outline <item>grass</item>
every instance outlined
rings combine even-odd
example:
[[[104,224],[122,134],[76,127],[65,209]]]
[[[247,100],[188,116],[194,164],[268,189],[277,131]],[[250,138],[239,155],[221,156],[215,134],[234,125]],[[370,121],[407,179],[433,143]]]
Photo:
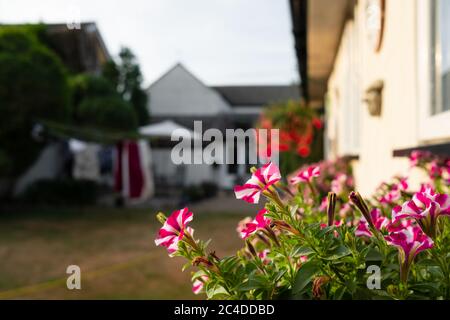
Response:
[[[0,299],[168,299],[194,299],[199,297],[192,294],[189,269],[181,273],[181,268],[185,261],[181,258],[169,258],[165,249],[154,245],[153,241],[159,225],[154,216],[154,212],[141,209],[34,209],[0,215]],[[225,256],[233,253],[243,245],[235,230],[236,224],[243,216],[226,213],[197,214],[191,224],[196,231],[196,236],[203,239],[213,238],[210,248],[216,251],[219,256]],[[66,286],[66,267],[73,264],[78,265],[81,269],[81,290],[68,290]]]

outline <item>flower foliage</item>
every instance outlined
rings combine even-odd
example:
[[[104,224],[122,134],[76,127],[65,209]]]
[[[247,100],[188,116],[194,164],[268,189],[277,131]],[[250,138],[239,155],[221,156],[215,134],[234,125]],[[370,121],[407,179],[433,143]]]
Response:
[[[254,218],[246,218],[239,223],[237,228],[238,236],[243,239],[243,246],[234,256],[220,257],[213,251],[208,249],[208,242],[193,238],[193,230],[186,225],[194,218],[187,208],[175,212],[166,219],[161,213],[157,216],[163,224],[155,243],[166,247],[172,256],[181,256],[189,260],[184,268],[193,267],[197,270],[192,275],[193,293],[204,293],[208,299],[450,299],[450,222],[448,218],[450,204],[448,176],[449,162],[434,157],[426,158],[413,154],[411,167],[424,169],[429,178],[419,190],[411,190],[406,177],[395,177],[392,182],[382,184],[371,197],[365,198],[353,190],[353,179],[347,166],[338,161],[334,168],[331,162],[315,164],[298,170],[289,177],[281,177],[275,164],[269,163],[259,169],[252,170],[252,176],[248,182],[235,190],[237,198],[252,203],[258,202],[261,196],[266,200],[264,209],[256,213]],[[375,265],[380,271],[377,276],[368,271]],[[367,285],[375,280],[379,283],[375,287]]]

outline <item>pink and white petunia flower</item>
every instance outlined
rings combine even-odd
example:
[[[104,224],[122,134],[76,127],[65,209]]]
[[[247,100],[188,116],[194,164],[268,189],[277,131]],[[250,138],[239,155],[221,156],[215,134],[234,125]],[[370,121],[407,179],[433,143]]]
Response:
[[[379,209],[375,208],[370,213],[373,222],[376,229],[380,231],[387,228],[390,224],[390,220],[386,217],[382,216],[381,212]],[[362,217],[359,222],[359,223],[355,232],[355,235],[359,237],[365,236],[366,237],[372,237],[373,235],[365,218],[363,217]]]
[[[338,173],[332,181],[331,184],[331,191],[339,195],[343,192],[345,186],[348,179],[347,175],[342,173]]]
[[[270,162],[258,169],[253,173],[251,178],[242,186],[235,186],[234,191],[237,199],[241,199],[247,202],[255,204],[259,202],[259,199],[262,192],[266,190],[272,185],[281,180],[281,175],[279,169],[276,164]]]
[[[432,239],[422,232],[421,228],[416,225],[411,225],[396,232],[392,232],[390,235],[385,237],[388,244],[397,247],[399,252],[401,279],[405,283],[407,280],[409,269],[416,255],[422,251],[432,248],[434,244]]]
[[[408,183],[406,178],[399,178],[397,183],[392,185],[387,193],[381,197],[380,196],[379,202],[383,204],[387,204],[391,205],[393,204],[401,198],[402,193],[400,192],[405,191],[408,189]]]
[[[392,219],[394,223],[402,219],[415,219],[422,228],[424,232],[433,237],[435,235],[437,218],[441,215],[450,215],[450,199],[449,195],[436,193],[432,188],[422,188],[420,192],[416,193],[411,200],[406,202],[402,205],[401,210],[395,208]]]
[[[266,249],[262,250],[262,251],[258,253],[258,257],[260,258],[263,264],[269,264],[271,260],[268,256],[268,255],[270,252],[270,250]]]
[[[392,210],[392,220],[387,227],[388,232],[395,232],[400,231],[412,225],[413,221],[409,219],[395,219],[399,212],[401,212],[402,208],[401,206],[395,206]]]
[[[299,172],[297,175],[290,179],[290,183],[294,185],[295,185],[301,182],[305,182],[310,183],[314,177],[318,177],[320,174],[320,170],[319,166],[311,166],[306,169]]]
[[[174,211],[167,219],[159,231],[157,238],[155,240],[155,244],[158,246],[162,246],[166,247],[169,253],[172,254],[178,250],[178,244],[180,240],[184,237],[185,233],[193,234],[193,229],[186,226],[193,218],[193,213],[188,211],[188,207],[180,210]]]
[[[245,227],[241,230],[241,238],[244,239],[248,238],[259,230],[263,229],[270,225],[271,221],[269,218],[265,217],[265,215],[268,211],[265,209],[261,209],[257,214],[255,218],[252,222],[246,223]]]
[[[202,292],[203,289],[205,284],[209,279],[209,277],[205,275],[202,275],[193,282],[193,285],[192,290],[194,294],[198,294]]]

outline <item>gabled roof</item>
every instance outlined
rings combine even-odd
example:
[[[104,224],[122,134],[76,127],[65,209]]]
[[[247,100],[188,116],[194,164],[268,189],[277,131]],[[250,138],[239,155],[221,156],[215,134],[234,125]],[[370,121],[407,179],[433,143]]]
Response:
[[[265,106],[269,104],[293,99],[295,100],[300,98],[300,91],[297,85],[262,85],[258,86],[216,86],[212,87],[220,93],[231,106]]]
[[[152,117],[159,116],[171,116],[182,115],[187,116],[191,115],[200,116],[215,115],[230,112],[230,107],[226,100],[214,89],[206,85],[195,76],[186,68],[182,64],[178,63],[150,85],[146,92],[149,94],[149,110]]]

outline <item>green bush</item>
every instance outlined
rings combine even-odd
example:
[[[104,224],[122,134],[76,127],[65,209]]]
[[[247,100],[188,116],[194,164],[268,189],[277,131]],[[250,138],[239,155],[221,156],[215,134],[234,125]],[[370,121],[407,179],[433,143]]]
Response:
[[[192,186],[188,186],[183,189],[183,193],[187,198],[189,202],[194,202],[202,200],[205,197],[203,188],[199,185],[190,185]]]
[[[203,193],[206,199],[207,198],[211,198],[216,196],[218,191],[218,187],[215,183],[211,182],[205,182],[201,184],[201,188],[203,189]]]
[[[38,32],[41,28],[21,27],[0,27],[0,115],[0,147],[2,155],[2,162],[10,165],[0,167],[0,175],[15,177],[22,173],[34,160],[43,146],[30,138],[34,120],[41,118],[56,120],[66,119],[69,112],[69,90],[65,68],[59,58],[49,49],[38,40]]]
[[[63,205],[91,205],[95,204],[99,191],[99,187],[96,182],[89,180],[59,179],[55,180],[51,179],[43,179],[37,181],[28,187],[23,196],[23,200],[28,203],[34,204]]]
[[[187,198],[189,202],[194,202],[209,198],[211,198],[217,195],[218,189],[217,185],[215,183],[211,182],[203,182],[203,183],[196,185],[192,185],[188,186],[183,189],[183,195]]]
[[[137,128],[137,121],[135,113],[132,106],[118,97],[110,96],[112,97],[101,97],[84,99],[82,103],[78,107],[78,115],[82,124],[88,126],[106,128],[104,129],[127,130],[133,130]]]

